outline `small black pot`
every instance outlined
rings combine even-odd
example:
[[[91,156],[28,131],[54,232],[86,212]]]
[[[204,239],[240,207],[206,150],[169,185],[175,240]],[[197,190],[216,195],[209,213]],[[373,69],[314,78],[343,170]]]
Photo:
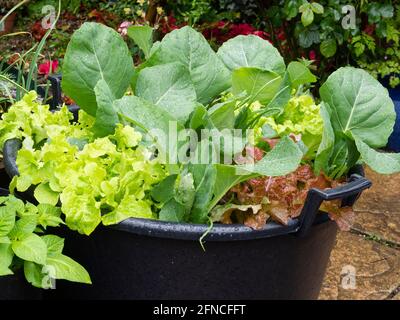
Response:
[[[319,208],[323,200],[341,199],[343,205],[352,205],[363,190],[369,187],[372,183],[363,177],[362,167],[356,167],[351,174],[348,183],[338,188],[324,190],[310,189],[302,213],[298,219],[291,220],[286,227],[275,223],[269,223],[261,230],[253,230],[243,225],[215,225],[206,238],[205,251],[200,246],[199,240],[209,226],[183,223],[174,223],[143,219],[128,219],[112,227],[100,227],[89,237],[83,236],[65,229],[61,236],[65,237],[65,253],[77,259],[86,267],[92,278],[93,286],[62,282],[56,284],[57,290],[49,291],[46,297],[52,299],[233,299],[317,299],[325,271],[337,232],[336,225],[330,221],[326,213],[319,213]],[[10,177],[18,174],[15,160],[20,141],[10,140],[5,143],[3,152],[5,165]]]

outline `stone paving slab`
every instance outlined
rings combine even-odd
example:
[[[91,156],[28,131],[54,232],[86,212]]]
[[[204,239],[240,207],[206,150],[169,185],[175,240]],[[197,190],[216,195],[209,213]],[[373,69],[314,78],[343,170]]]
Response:
[[[373,234],[382,239],[400,244],[400,174],[388,175],[379,175],[366,167],[366,177],[372,181],[373,185],[370,189],[364,192],[354,207],[356,214],[356,221],[354,225],[355,229],[366,233]]]
[[[386,299],[400,284],[400,250],[395,249],[366,239],[362,236],[356,234],[345,232],[339,232],[336,245],[331,255],[330,262],[319,299],[347,300],[348,299],[375,299],[379,300]],[[342,287],[342,283],[346,283],[350,288],[353,283],[349,274],[355,270],[355,288],[351,289]]]

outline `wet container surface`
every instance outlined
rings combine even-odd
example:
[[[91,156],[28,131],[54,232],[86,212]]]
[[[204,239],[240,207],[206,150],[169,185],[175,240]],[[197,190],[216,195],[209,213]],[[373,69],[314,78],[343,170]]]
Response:
[[[337,230],[335,224],[321,216],[320,222],[312,227],[307,236],[301,238],[293,234],[255,240],[206,242],[204,252],[198,241],[168,239],[141,235],[109,228],[99,228],[90,238],[67,231],[65,250],[66,254],[72,256],[87,268],[92,278],[93,286],[60,282],[56,282],[57,290],[48,293],[48,298],[90,299],[315,299],[318,295],[332,248],[334,244]]]
[[[142,219],[128,219],[113,227],[100,227],[89,238],[65,229],[63,235],[66,239],[65,252],[76,259],[87,268],[92,277],[93,285],[91,286],[63,282],[57,283],[57,290],[49,292],[47,298],[54,299],[316,299],[320,290],[330,253],[335,242],[337,227],[325,213],[318,213],[318,209],[323,199],[330,200],[341,198],[344,204],[351,205],[362,190],[370,186],[370,182],[358,174],[353,174],[348,183],[341,187],[324,191],[312,189],[309,193],[300,219],[291,220],[287,227],[274,223],[269,223],[261,230],[254,230],[242,225],[216,225],[206,238],[205,251],[200,247],[199,238],[208,228],[204,225],[173,223]]]

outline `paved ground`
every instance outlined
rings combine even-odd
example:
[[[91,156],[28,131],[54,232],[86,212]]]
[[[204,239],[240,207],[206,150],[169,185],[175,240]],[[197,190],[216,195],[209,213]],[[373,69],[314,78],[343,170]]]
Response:
[[[350,233],[343,232],[339,233],[336,246],[332,253],[328,269],[320,295],[320,299],[389,299],[400,300],[400,174],[385,176],[378,175],[367,168],[366,175],[373,183],[373,187],[362,195],[355,207],[357,214],[357,221]]]

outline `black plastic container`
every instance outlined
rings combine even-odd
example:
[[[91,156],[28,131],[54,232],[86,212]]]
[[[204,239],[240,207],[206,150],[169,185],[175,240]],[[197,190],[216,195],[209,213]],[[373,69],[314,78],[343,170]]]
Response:
[[[3,300],[42,300],[42,290],[32,287],[26,280],[24,276],[22,270],[21,272],[13,275],[0,277],[0,301]]]
[[[48,298],[53,299],[65,298],[70,299],[314,299],[318,297],[331,250],[334,244],[336,235],[336,227],[333,222],[324,221],[315,225],[306,237],[300,238],[293,235],[287,235],[250,240],[229,241],[229,231],[218,241],[209,241],[205,243],[205,253],[196,238],[191,240],[164,238],[158,234],[151,236],[138,234],[137,221],[132,220],[115,228],[101,228],[88,238],[69,232],[65,233],[66,241],[65,252],[75,258],[86,267],[92,277],[93,287],[71,283],[57,283],[57,289],[48,293]],[[158,227],[154,225],[155,230],[165,226],[161,223]],[[147,221],[143,224],[143,231],[149,232],[148,228],[144,229]],[[179,224],[172,227],[179,230]]]
[[[0,300],[39,300],[42,298],[42,294],[41,290],[33,287],[27,282],[21,269],[13,275],[5,276],[0,276]],[[0,188],[0,196],[7,196],[10,192],[6,189]]]
[[[65,253],[75,258],[86,267],[92,278],[93,286],[62,282],[56,283],[57,289],[48,293],[46,298],[55,299],[63,298],[76,299],[314,299],[318,297],[331,250],[334,244],[337,230],[335,223],[329,220],[328,215],[318,211],[322,201],[340,199],[343,205],[352,205],[363,190],[371,186],[371,182],[363,177],[362,167],[355,167],[347,183],[338,188],[324,190],[310,189],[300,217],[290,221],[286,227],[276,223],[269,223],[261,230],[253,230],[243,225],[215,225],[206,238],[205,251],[200,247],[199,238],[209,228],[205,225],[174,223],[142,219],[128,219],[113,227],[100,227],[89,237],[80,235],[65,229],[61,235],[65,237]],[[18,173],[15,161],[16,153],[20,146],[19,141],[11,140],[6,142],[4,149],[4,160],[8,173],[12,176]]]

